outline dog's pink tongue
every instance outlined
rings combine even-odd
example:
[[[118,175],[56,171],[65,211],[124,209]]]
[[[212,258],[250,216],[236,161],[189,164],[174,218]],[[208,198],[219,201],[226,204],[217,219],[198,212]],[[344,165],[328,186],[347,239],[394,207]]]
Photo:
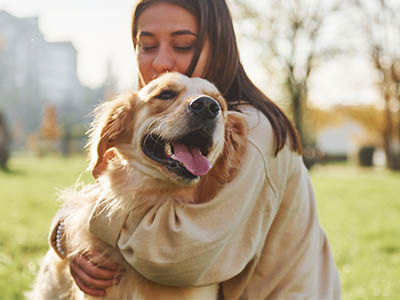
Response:
[[[182,163],[189,172],[196,176],[202,176],[208,173],[211,168],[211,164],[206,157],[201,154],[200,148],[196,147],[192,147],[188,148],[186,145],[179,143],[173,143],[174,151],[174,159]]]

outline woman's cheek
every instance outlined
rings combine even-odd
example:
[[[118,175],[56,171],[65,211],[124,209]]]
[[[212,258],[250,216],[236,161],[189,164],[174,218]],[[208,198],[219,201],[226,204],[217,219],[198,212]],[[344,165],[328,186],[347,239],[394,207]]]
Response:
[[[141,53],[137,54],[137,63],[139,71],[143,80],[147,83],[152,80],[152,60],[150,56],[149,55],[141,54],[139,54]]]
[[[176,68],[179,73],[185,74],[190,65],[191,61],[193,57],[193,53],[190,53],[186,54],[182,54],[178,55],[178,60],[177,58]]]

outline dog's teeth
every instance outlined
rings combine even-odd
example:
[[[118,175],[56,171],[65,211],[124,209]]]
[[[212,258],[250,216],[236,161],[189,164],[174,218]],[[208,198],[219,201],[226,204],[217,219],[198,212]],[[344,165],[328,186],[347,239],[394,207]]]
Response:
[[[171,157],[173,156],[171,144],[170,143],[166,143],[165,146],[165,150],[164,148],[166,156],[170,158]]]

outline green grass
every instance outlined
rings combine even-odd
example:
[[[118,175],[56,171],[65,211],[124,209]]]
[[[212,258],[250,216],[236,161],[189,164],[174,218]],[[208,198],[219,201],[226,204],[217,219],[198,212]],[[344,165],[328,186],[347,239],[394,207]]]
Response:
[[[15,155],[10,162],[10,173],[0,172],[0,197],[1,201],[0,220],[0,300],[23,299],[23,292],[29,289],[38,267],[40,257],[48,250],[47,237],[50,223],[57,209],[58,205],[56,198],[57,189],[72,185],[81,173],[86,181],[89,177],[85,171],[86,163],[82,157],[76,157],[68,159],[57,157],[36,158],[25,155],[21,156]]]
[[[338,165],[340,166],[316,167],[311,173],[317,197],[320,221],[327,233],[341,277],[343,293],[343,299],[400,299],[400,287],[399,283],[400,267],[400,173],[395,173],[382,170],[372,170]]]
[[[398,283],[400,276],[400,173],[393,173],[382,170],[369,170],[346,165],[316,166],[311,173],[317,197],[320,221],[327,233],[341,277],[343,292],[343,299],[400,299],[400,287]],[[0,197],[1,201],[0,220],[0,300],[23,299],[23,294],[31,285],[41,257],[47,250],[47,236],[51,220],[58,206],[56,199],[57,189],[72,185],[81,173],[84,181],[90,181],[90,176],[85,172],[86,162],[81,156],[66,159],[54,156],[39,159],[26,155],[14,155],[10,163],[11,173],[0,172]]]

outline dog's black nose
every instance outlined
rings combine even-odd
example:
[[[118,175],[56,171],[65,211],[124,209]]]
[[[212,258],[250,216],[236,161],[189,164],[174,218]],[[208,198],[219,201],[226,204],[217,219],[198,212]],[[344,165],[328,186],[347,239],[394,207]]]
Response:
[[[193,113],[199,117],[203,119],[212,119],[216,117],[221,109],[220,105],[217,101],[210,97],[204,96],[192,100],[189,104],[189,110]]]

